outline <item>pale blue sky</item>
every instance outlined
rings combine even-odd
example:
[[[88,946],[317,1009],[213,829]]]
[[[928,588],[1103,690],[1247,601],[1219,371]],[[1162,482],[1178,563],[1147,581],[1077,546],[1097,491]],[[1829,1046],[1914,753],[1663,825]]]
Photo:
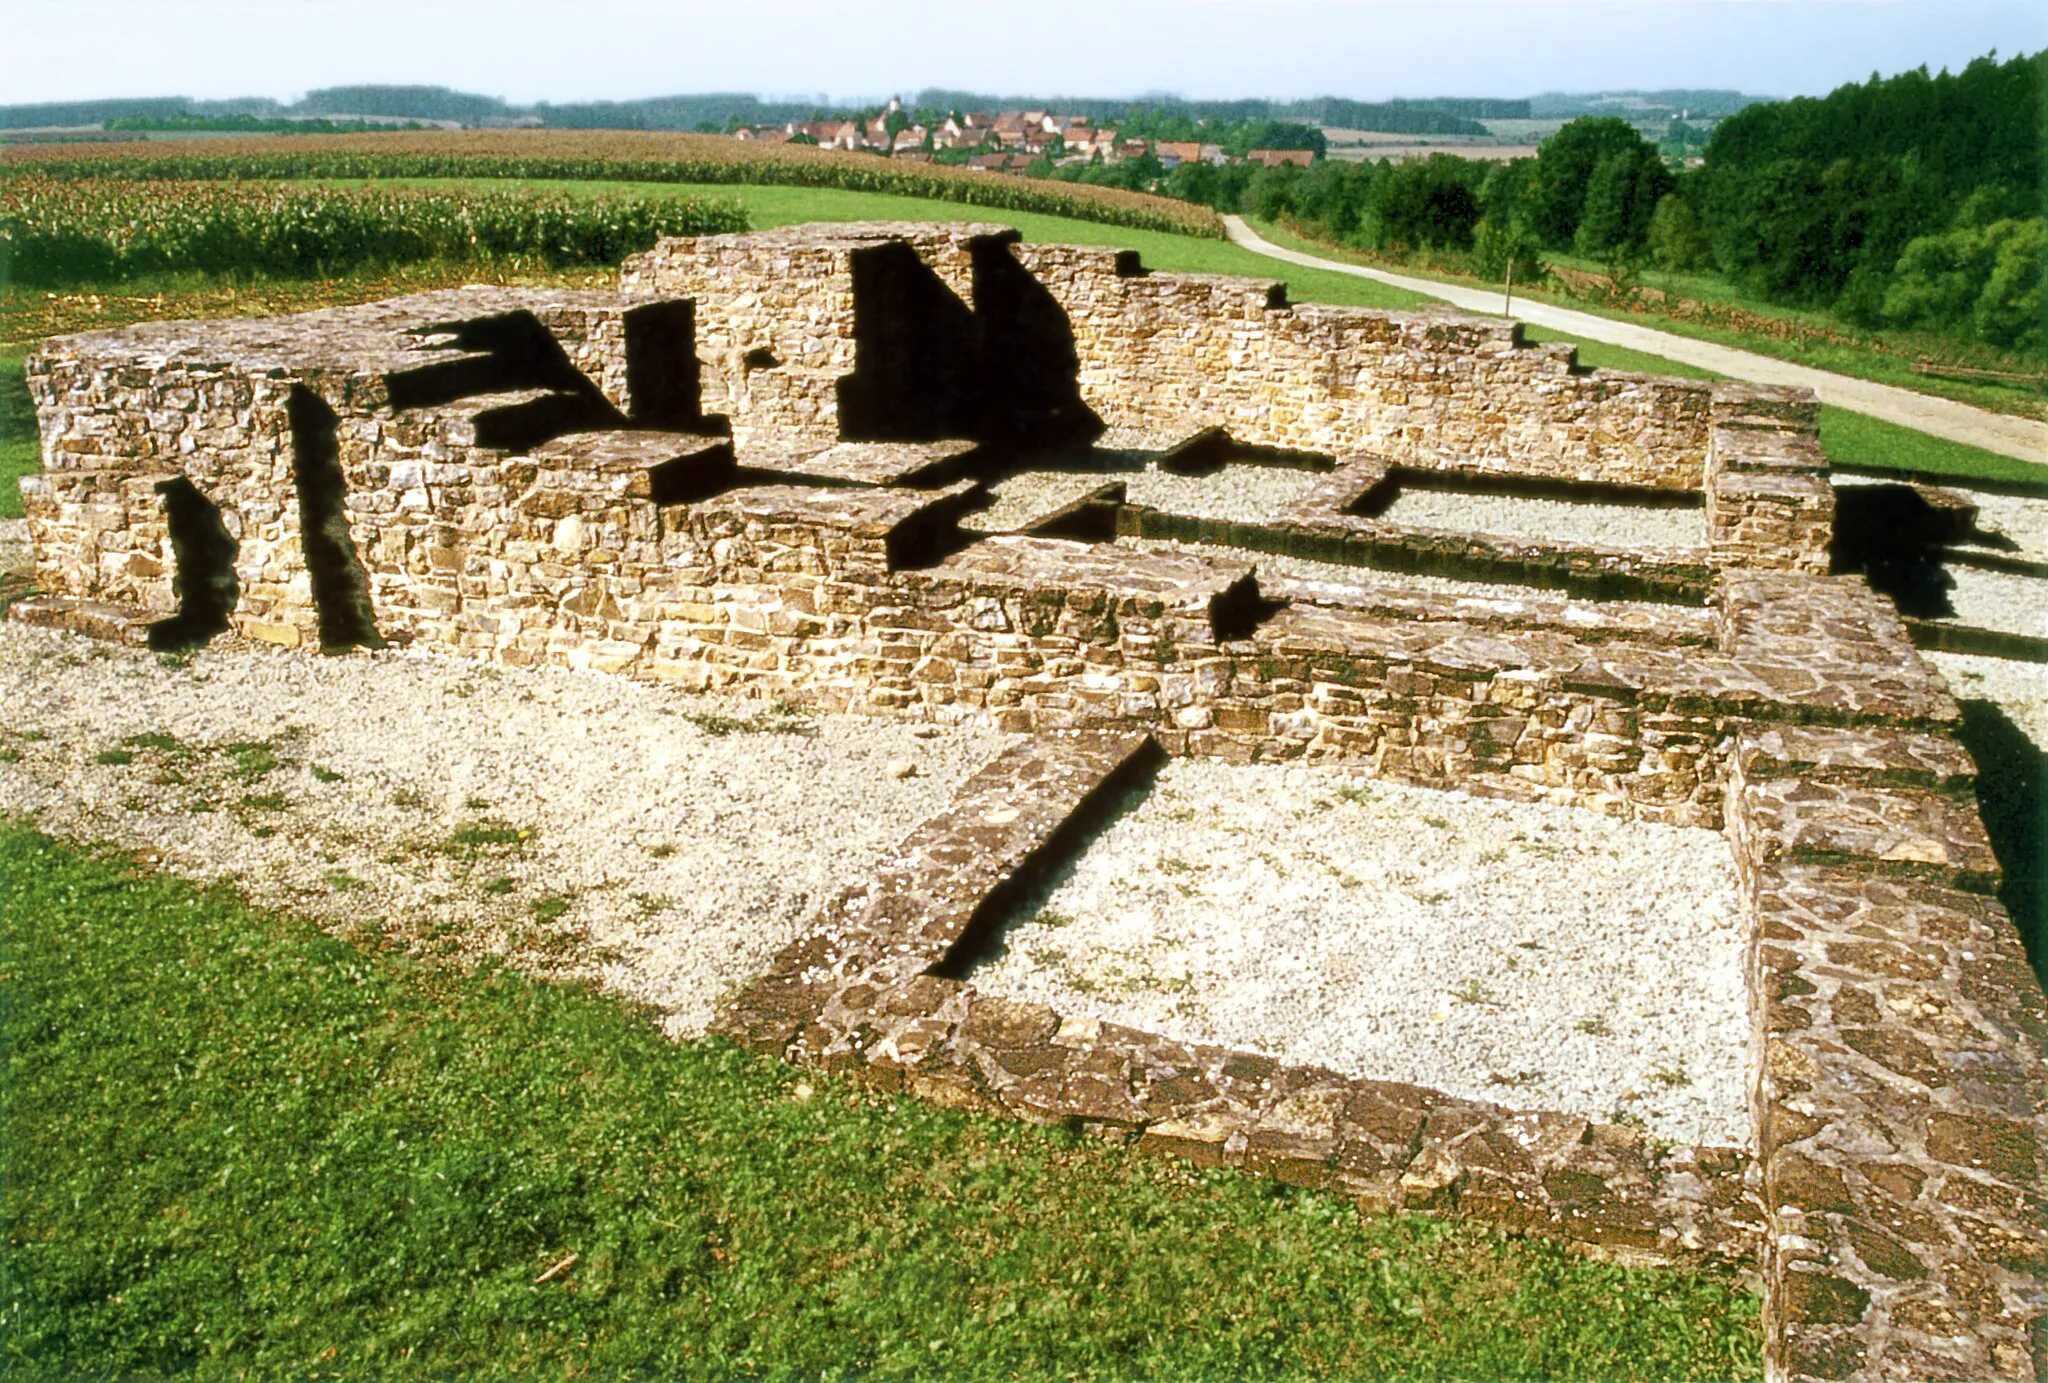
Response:
[[[922,0],[579,0],[0,0],[0,103],[153,95],[294,97],[313,87],[362,82],[436,83],[528,103],[714,91],[849,98],[939,86],[1005,93],[1123,95],[1162,90],[1202,97],[1520,95],[1620,87],[1723,87],[1770,95],[1819,94],[1845,81],[1920,65],[1957,67],[1994,47],[2006,55],[2048,47],[2048,6],[2034,0],[1018,0],[929,2]]]

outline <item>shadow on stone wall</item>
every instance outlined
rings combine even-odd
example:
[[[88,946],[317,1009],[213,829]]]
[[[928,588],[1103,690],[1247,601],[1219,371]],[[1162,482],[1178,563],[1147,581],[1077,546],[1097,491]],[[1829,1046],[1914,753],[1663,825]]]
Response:
[[[203,495],[188,478],[181,476],[158,483],[155,490],[162,496],[175,563],[174,592],[180,601],[176,615],[149,626],[148,646],[161,652],[199,648],[229,628],[229,616],[239,599],[239,582],[234,568],[240,545],[225,528],[220,509]]]
[[[1982,819],[2005,877],[1999,895],[2020,933],[2035,973],[2048,985],[2048,758],[1994,701],[1968,700],[1961,702],[1963,719],[1959,737],[1978,767],[1977,797]]]
[[[324,648],[382,647],[384,643],[376,628],[367,579],[350,531],[344,503],[346,488],[339,462],[338,417],[331,407],[303,384],[294,384],[286,401],[292,441],[292,468],[299,503],[302,548],[318,616],[320,644]]]
[[[1070,320],[1055,298],[1008,252],[1009,238],[987,237],[971,243],[973,308],[964,303],[910,245],[897,241],[855,251],[850,255],[854,303],[855,369],[836,383],[841,436],[852,441],[929,441],[954,438],[1028,446],[1086,443],[1101,435],[1105,426],[1080,398],[1079,361]]]

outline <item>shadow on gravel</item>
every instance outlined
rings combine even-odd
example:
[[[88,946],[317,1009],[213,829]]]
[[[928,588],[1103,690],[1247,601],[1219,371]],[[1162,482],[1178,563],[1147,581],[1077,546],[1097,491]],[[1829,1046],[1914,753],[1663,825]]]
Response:
[[[2048,857],[2048,758],[1995,703],[1984,700],[1963,700],[1960,738],[1978,766],[1977,794],[1981,815],[2005,877],[1999,896],[2015,922],[2035,973],[2048,985]]]

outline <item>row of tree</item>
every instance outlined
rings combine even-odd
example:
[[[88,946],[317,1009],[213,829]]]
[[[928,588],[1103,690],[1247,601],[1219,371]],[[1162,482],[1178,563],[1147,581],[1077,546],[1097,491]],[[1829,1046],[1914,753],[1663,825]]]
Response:
[[[1844,87],[1824,98],[1747,106],[1715,126],[1700,167],[1677,169],[1627,121],[1611,117],[1577,118],[1541,144],[1533,159],[1487,164],[1444,155],[1398,165],[1320,161],[1309,169],[1183,166],[1169,172],[1143,160],[1060,175],[1159,191],[1228,210],[1292,220],[1313,236],[1372,249],[1470,255],[1472,266],[1490,274],[1538,272],[1542,251],[1590,256],[1624,275],[1647,263],[1672,271],[1715,272],[1763,301],[1831,310],[1858,325],[1920,328],[2017,348],[2042,348],[2043,244],[2042,88],[2048,53],[2005,61],[1982,57],[1957,74],[1916,71]]]

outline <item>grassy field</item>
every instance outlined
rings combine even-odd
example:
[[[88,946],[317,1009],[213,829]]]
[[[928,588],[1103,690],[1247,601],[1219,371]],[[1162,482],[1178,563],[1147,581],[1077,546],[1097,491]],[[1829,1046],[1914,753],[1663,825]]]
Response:
[[[465,976],[359,946],[233,900],[0,822],[0,972],[6,983],[0,1125],[10,1171],[0,1189],[6,1282],[0,1373],[11,1379],[156,1376],[358,1378],[534,1377],[1733,1378],[1758,1374],[1757,1302],[1726,1278],[1595,1265],[1549,1245],[1413,1217],[1361,1217],[1337,1200],[1055,1133],[862,1093],[715,1042],[668,1043],[649,1018],[605,997],[488,968]]]
[[[1632,310],[1566,291],[1561,284],[1516,285],[1515,296],[1640,325],[1813,367],[1955,400],[1994,411],[2039,418],[2048,416],[2048,395],[2038,388],[1915,375],[1910,366],[1921,356],[1972,355],[1971,363],[2017,371],[2048,371],[2048,362],[1985,350],[1969,351],[1951,339],[1907,332],[1887,332],[1880,338],[1824,314],[1758,303],[1723,281],[1708,275],[1672,275],[1648,270],[1641,278],[1645,287],[1732,311],[1748,330],[1696,319],[1646,306]],[[1328,258],[1468,287],[1498,286],[1424,257],[1394,262],[1367,252],[1304,237],[1284,226],[1258,221],[1256,230],[1275,244]],[[1546,261],[1586,274],[1603,272],[1597,264],[1565,255],[1545,254]]]
[[[25,384],[22,352],[0,350],[0,519],[21,518],[23,511],[16,479],[39,469],[39,451],[35,415]]]

